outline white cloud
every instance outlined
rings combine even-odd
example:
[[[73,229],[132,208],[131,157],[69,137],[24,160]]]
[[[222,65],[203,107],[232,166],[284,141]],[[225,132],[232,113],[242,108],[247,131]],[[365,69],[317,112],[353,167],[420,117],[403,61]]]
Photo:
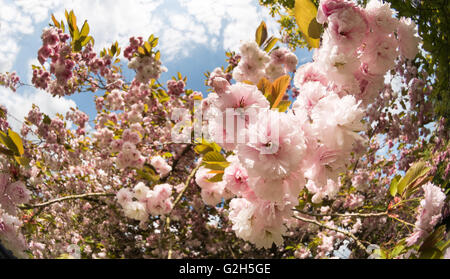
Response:
[[[10,71],[12,67],[19,50],[18,40],[25,34],[31,34],[33,30],[31,17],[24,14],[18,9],[18,7],[10,3],[9,4],[1,0],[0,1],[0,43],[0,72]]]
[[[123,47],[127,45],[129,36],[140,36],[147,38],[151,33],[160,38],[160,48],[163,55],[163,61],[168,61],[185,57],[195,48],[199,46],[205,46],[215,50],[219,48],[236,50],[242,40],[248,40],[253,39],[253,34],[261,19],[265,20],[269,28],[270,33],[276,35],[276,22],[269,16],[266,8],[260,7],[257,0],[225,0],[215,1],[193,0],[173,0],[169,1],[155,0],[120,1],[114,0],[44,0],[40,1],[26,0],[8,1],[0,0],[0,42],[0,71],[10,71],[21,48],[20,42],[23,36],[37,32],[36,26],[45,26],[45,22],[50,22],[50,14],[54,13],[57,19],[64,19],[64,11],[73,9],[78,18],[78,25],[82,25],[82,20],[87,19],[91,28],[91,33],[95,38],[97,50],[107,46],[117,40]],[[32,50],[34,55],[37,50]]]
[[[230,0],[214,1],[192,0],[180,0],[180,4],[186,8],[187,12],[195,18],[197,24],[203,24],[207,29],[209,38],[218,39],[222,39],[222,47],[226,50],[237,50],[242,41],[250,40],[254,40],[254,33],[262,19],[266,22],[269,31],[269,35],[278,35],[277,30],[277,23],[269,14],[267,9],[258,5],[257,1],[251,0]]]
[[[32,104],[35,104],[40,107],[40,110],[50,116],[54,116],[57,113],[64,114],[72,107],[77,107],[74,101],[64,98],[53,97],[49,94],[40,90],[26,91],[22,93],[14,93],[5,88],[0,88],[0,104],[5,106],[10,114],[15,117],[8,117],[9,122],[15,131],[20,131],[22,124],[18,121],[23,121],[24,118],[32,108]]]

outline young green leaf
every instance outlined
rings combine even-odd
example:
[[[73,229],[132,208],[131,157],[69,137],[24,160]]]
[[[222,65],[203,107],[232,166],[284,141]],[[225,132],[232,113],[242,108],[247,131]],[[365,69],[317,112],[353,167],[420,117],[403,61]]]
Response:
[[[389,190],[392,197],[395,197],[397,193],[398,189],[397,187],[398,183],[398,182],[401,177],[402,176],[398,175],[394,177],[391,182]]]
[[[296,21],[300,31],[308,44],[309,48],[319,48],[320,42],[320,36],[321,35],[317,36],[316,28],[314,23],[311,22],[315,19],[317,14],[317,7],[313,4],[311,0],[295,0],[294,13]],[[311,33],[314,37],[309,36],[310,30],[310,24],[311,26]]]
[[[406,189],[412,184],[420,178],[424,177],[430,170],[423,161],[420,161],[411,166],[402,179],[401,178],[397,185],[397,190],[400,195],[403,195],[404,190]]]
[[[257,29],[255,35],[255,40],[258,45],[259,46],[260,46],[264,43],[267,38],[268,33],[267,32],[267,27],[264,21],[263,20]]]
[[[276,38],[272,36],[265,42],[265,44],[263,46],[265,52],[269,52],[275,45],[278,41],[278,38]]]
[[[15,132],[10,129],[8,130],[8,134],[11,139],[17,148],[19,154],[21,157],[24,153],[24,149],[21,137]]]
[[[90,29],[89,27],[89,23],[88,25],[87,21],[86,19],[81,29],[80,33],[80,37],[87,37],[89,34]]]
[[[290,83],[290,78],[287,74],[278,78],[272,83],[273,87],[273,91],[272,94],[275,98],[273,104],[272,103],[272,108],[277,108],[278,105],[281,101]]]
[[[12,139],[2,131],[0,131],[0,143],[2,143],[10,150],[15,154],[17,155],[21,155],[19,153],[18,147],[17,147]]]

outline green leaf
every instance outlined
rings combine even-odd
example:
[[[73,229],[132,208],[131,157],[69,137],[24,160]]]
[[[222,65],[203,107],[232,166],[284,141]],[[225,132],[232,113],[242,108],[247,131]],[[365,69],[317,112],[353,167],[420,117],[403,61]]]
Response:
[[[167,158],[173,157],[173,154],[169,152],[165,152],[167,153],[164,153],[162,157]]]
[[[54,15],[52,13],[51,18],[52,20],[55,26],[55,27],[60,28],[60,24],[56,19]]]
[[[213,170],[222,171],[229,166],[229,162],[218,162],[208,163],[204,162],[202,163],[205,168]]]
[[[15,144],[13,140],[7,135],[4,132],[0,131],[0,143],[2,143],[10,150],[15,154],[20,156],[18,148]]]
[[[82,49],[82,40],[80,39],[78,39],[74,41],[73,46],[73,50],[76,52],[80,52]]]
[[[272,88],[273,90],[272,84],[269,80],[264,77],[258,82],[257,87],[262,93],[263,93],[266,98],[270,95],[272,94]]]
[[[1,145],[0,147],[0,153],[8,156],[14,156],[14,152],[8,149],[4,148]]]
[[[222,181],[223,179],[223,177],[224,173],[220,173],[215,175],[211,178],[206,180],[213,183]]]
[[[392,250],[390,254],[390,258],[394,258],[401,254],[404,251],[405,247],[404,245],[400,244],[396,246],[395,246],[393,250]]]
[[[15,159],[17,163],[25,167],[29,167],[29,164],[31,160],[29,158],[25,157],[14,156]]]
[[[273,87],[272,95],[274,96],[274,101],[271,107],[276,109],[278,105],[281,101],[290,83],[290,78],[287,74],[278,78],[272,83]]]
[[[203,145],[198,145],[194,147],[195,152],[197,152],[199,154],[207,154],[205,153],[209,152],[214,150],[210,147],[206,145],[201,144]]]
[[[263,47],[265,52],[269,52],[275,45],[278,41],[278,38],[276,38],[272,36],[266,41],[266,42]]]
[[[144,48],[140,46],[139,48],[138,46],[138,53],[142,55],[145,55],[146,53],[145,49]]]
[[[313,18],[310,22],[308,28],[308,36],[312,38],[313,39],[320,39],[320,38],[322,31],[322,25],[317,22],[316,18]]]
[[[154,48],[157,46],[159,39],[160,38],[155,38],[150,42],[153,49]]]
[[[89,27],[89,23],[88,25],[87,21],[86,19],[81,29],[80,33],[80,37],[87,37],[89,34],[90,29]]]
[[[433,247],[428,249],[427,249],[420,253],[419,258],[420,259],[439,259],[441,258],[443,253],[438,249]]]
[[[444,238],[444,235],[446,231],[446,227],[447,226],[443,225],[438,228],[430,235],[426,238],[419,249],[419,252],[425,251],[432,248],[435,248],[435,245]]]
[[[149,42],[144,42],[144,48],[148,54],[149,52],[150,54],[152,47]]]
[[[287,111],[291,104],[291,101],[286,100],[282,100],[282,102],[281,100],[277,107],[279,111],[279,112],[283,112]]]
[[[81,45],[84,46],[86,45],[90,42],[92,42],[92,45],[94,45],[94,41],[93,37],[89,36],[88,36],[81,41]]]
[[[211,151],[221,152],[221,147],[215,143],[213,142],[209,142],[202,138],[201,140],[196,140],[196,142],[202,142],[200,143],[194,147],[194,150],[199,154],[205,154]]]
[[[223,170],[230,165],[230,163],[226,161],[225,157],[220,153],[216,151],[211,151],[206,153],[203,157],[202,163],[206,168],[214,170]]]
[[[20,155],[21,157],[24,153],[24,149],[21,137],[16,133],[10,129],[8,131],[9,136],[14,143],[17,148],[18,152]]]
[[[211,151],[211,152],[206,153],[203,158],[203,161],[210,163],[217,162],[226,162],[226,160],[224,156],[220,153],[215,151]]]
[[[398,175],[394,177],[391,182],[389,190],[392,197],[395,197],[397,193],[398,189],[397,184],[398,186],[398,182],[401,177],[402,176]]]
[[[449,246],[450,248],[450,239],[446,241],[442,241],[438,242],[438,244],[436,245],[438,249],[442,251],[443,253]]]
[[[315,24],[311,22],[316,18],[317,12],[317,7],[313,4],[311,0],[295,0],[295,4],[293,12],[299,29],[309,46],[309,48],[319,48],[320,43],[320,39],[309,36],[310,30],[311,25],[311,31],[312,35],[317,36]]]
[[[267,32],[267,27],[264,21],[263,20],[257,29],[255,35],[255,40],[258,45],[259,46],[260,46],[264,43],[267,38],[268,33]]]
[[[421,161],[420,161],[411,166],[402,179],[401,178],[397,185],[397,190],[400,195],[402,195],[405,189],[406,189],[412,184],[420,178],[424,177],[430,170],[430,168],[426,167],[426,166],[425,162]]]

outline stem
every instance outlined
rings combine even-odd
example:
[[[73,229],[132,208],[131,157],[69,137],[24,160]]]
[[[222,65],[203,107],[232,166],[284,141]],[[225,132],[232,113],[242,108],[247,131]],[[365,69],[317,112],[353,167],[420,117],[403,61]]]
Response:
[[[323,224],[316,220],[309,219],[299,216],[292,216],[295,218],[304,222],[314,224],[320,227],[326,228],[326,229],[335,231],[339,233],[341,233],[351,238],[356,242],[357,246],[367,254],[366,247],[362,243],[353,233],[337,228],[333,227]]]
[[[186,178],[185,184],[183,188],[176,198],[173,204],[172,210],[168,213],[169,217],[176,206],[180,201],[182,197],[187,189],[191,180],[195,175],[198,170],[201,166],[200,162],[191,172],[187,179]]]
[[[179,203],[181,199],[188,187],[190,183],[190,182],[197,172],[201,165],[200,161],[199,164],[192,170],[190,174],[186,180],[183,188],[176,198],[173,204],[173,206],[171,210],[168,214],[165,221],[165,225],[163,227],[164,229],[161,234],[162,236],[165,230],[166,231],[169,229],[171,220],[170,216],[178,203]],[[168,259],[171,259],[172,255],[172,239],[170,239],[169,244]]]
[[[40,208],[48,206],[52,204],[68,200],[81,199],[85,199],[91,197],[104,197],[115,196],[115,194],[111,193],[86,193],[88,194],[75,195],[67,196],[59,198],[54,199],[43,203],[31,205],[28,204],[24,205],[18,207],[21,209],[27,209]]]
[[[388,212],[371,213],[344,213],[346,214],[337,213],[325,214],[311,213],[305,212],[297,209],[293,209],[296,211],[300,213],[316,217],[322,217],[326,216],[337,217],[358,217],[365,218],[376,217],[380,217],[387,216],[388,214]]]
[[[179,156],[175,159],[172,165],[172,169],[166,176],[162,177],[160,181],[163,183],[165,183],[167,180],[172,174],[175,170],[179,162],[184,155],[191,150],[191,144],[188,144],[183,150]]]
[[[389,217],[405,225],[406,225],[410,226],[415,227],[415,225],[403,220],[391,215],[388,215],[388,217]]]

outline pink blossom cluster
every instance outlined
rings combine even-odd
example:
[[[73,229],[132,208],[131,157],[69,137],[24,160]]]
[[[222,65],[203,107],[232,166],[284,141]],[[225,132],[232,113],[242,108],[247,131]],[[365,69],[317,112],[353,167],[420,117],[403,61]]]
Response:
[[[72,122],[78,126],[76,132],[79,135],[83,135],[85,134],[85,130],[86,124],[89,120],[89,118],[87,114],[77,109],[76,109],[69,111],[66,115],[66,119],[69,120],[74,121]]]
[[[143,41],[142,37],[134,38],[136,37],[130,37],[130,44],[124,51],[124,56],[130,61],[128,65],[129,69],[133,69],[137,72],[135,80],[141,83],[146,84],[152,79],[159,79],[162,72],[167,72],[167,67],[162,66],[162,62],[153,55],[146,55],[144,56],[137,53],[138,48],[143,46]]]
[[[165,215],[171,212],[173,207],[172,186],[169,184],[160,184],[155,186],[152,190],[140,181],[132,190],[123,187],[117,194],[117,200],[124,210],[125,216],[142,222],[146,222],[149,216]]]
[[[31,193],[25,186],[23,182],[19,181],[9,183],[10,179],[8,174],[0,173],[0,241],[7,249],[11,250],[14,254],[22,257],[25,256],[24,251],[27,247],[25,239],[20,230],[22,222],[17,215],[18,212],[17,205],[27,203],[31,197]]]
[[[45,90],[55,96],[61,96],[73,94],[77,91],[86,90],[95,91],[99,88],[107,90],[112,90],[116,88],[121,88],[123,84],[120,74],[111,69],[112,63],[112,58],[108,54],[98,57],[93,48],[93,44],[89,43],[79,52],[73,50],[69,41],[70,36],[64,33],[61,29],[54,27],[44,29],[41,37],[43,44],[38,53],[38,60],[42,66],[49,61],[50,70],[48,71],[43,67],[34,66],[33,73],[32,82],[35,87]],[[97,81],[93,78],[92,74],[96,74],[105,79]]]
[[[8,112],[7,108],[2,105],[0,105],[0,130],[5,131],[7,131],[9,124],[7,120],[7,112]]]
[[[151,164],[157,171],[160,175],[161,177],[165,177],[167,175],[172,171],[172,167],[160,156],[156,156],[151,159]]]
[[[14,72],[11,73],[7,72],[5,73],[0,73],[0,85],[10,89],[14,92],[16,92],[17,87],[20,81],[20,79],[16,73]]]
[[[168,80],[167,83],[168,92],[167,93],[172,96],[179,96],[183,93],[184,93],[185,84],[183,80],[177,80],[179,81],[173,80]]]
[[[141,56],[136,56],[129,62],[128,67],[132,69],[136,70],[137,74],[136,76],[136,80],[142,83],[146,84],[152,79],[159,79],[162,72],[167,72],[167,68],[163,66],[161,61],[157,60],[153,57],[147,56],[139,57]]]
[[[226,189],[224,181],[218,182],[212,182],[208,180],[212,178],[216,175],[208,169],[204,167],[200,167],[196,174],[195,182],[201,189],[201,196],[204,203],[211,206],[215,206],[222,201],[223,198],[227,199],[232,197],[233,195]]]
[[[52,93],[61,93],[55,95],[64,95],[64,88],[73,75],[72,70],[75,66],[75,62],[70,58],[72,53],[72,47],[66,42],[70,37],[60,29],[53,27],[49,27],[44,30],[41,37],[43,45],[38,52],[38,59],[42,66],[49,58],[51,59],[50,72],[40,69],[34,69],[32,82],[39,88],[45,89],[49,86]],[[53,83],[50,80],[50,74],[55,75],[56,79]]]
[[[442,210],[445,202],[446,196],[441,188],[436,186],[430,182],[422,186],[424,193],[424,199],[421,200],[419,209],[418,210],[418,214],[413,233],[406,239],[406,243],[410,246],[415,244],[426,237],[431,233],[436,224],[439,222],[442,216]]]
[[[129,167],[134,168],[142,168],[143,164],[145,163],[145,159],[134,143],[133,143],[129,141],[124,141],[122,145],[121,150],[117,156],[116,161],[118,169],[119,168],[125,168]]]
[[[296,68],[298,61],[296,56],[286,48],[275,49],[270,56],[264,51],[260,49],[255,42],[245,42],[240,48],[241,61],[233,71],[233,77],[236,81],[241,82],[248,80],[256,84],[261,78],[266,77],[270,80],[273,81],[279,77],[285,75],[289,72],[294,72]]]
[[[217,94],[221,94],[225,92],[230,83],[229,83],[232,77],[230,73],[224,73],[222,69],[218,67],[214,69],[212,73],[210,75],[208,81],[208,86],[212,87]]]
[[[231,85],[227,79],[216,69],[210,77],[209,84],[217,91],[202,102],[208,106],[208,128],[212,139],[228,151],[233,151],[237,157],[225,171],[223,182],[204,182],[213,176],[205,168],[197,174],[197,183],[203,190],[210,189],[211,198],[204,199],[207,204],[217,203],[223,198],[227,199],[223,186],[240,199],[231,201],[230,219],[233,223],[233,229],[239,237],[252,242],[261,247],[270,247],[273,241],[279,245],[283,234],[282,224],[289,218],[290,214],[273,214],[274,223],[260,222],[267,225],[254,230],[251,224],[258,224],[260,217],[268,216],[253,214],[254,210],[266,205],[274,209],[280,207],[280,212],[298,204],[298,197],[304,186],[312,196],[312,203],[321,203],[325,198],[334,199],[342,185],[339,177],[340,173],[345,172],[352,159],[363,151],[366,140],[359,132],[366,131],[366,125],[362,123],[366,108],[383,86],[384,74],[395,66],[395,60],[400,54],[410,58],[414,55],[404,50],[418,44],[415,28],[409,28],[408,34],[403,33],[404,40],[400,40],[399,33],[405,21],[398,21],[393,17],[394,12],[389,6],[378,1],[370,1],[366,8],[362,8],[349,1],[339,0],[325,0],[320,2],[317,19],[319,23],[327,23],[321,47],[314,53],[314,61],[301,66],[296,72],[294,83],[300,93],[291,107],[286,113],[268,109],[270,104],[255,85],[240,83],[247,80],[256,85],[263,76],[272,80],[295,69],[297,61],[287,49],[277,49],[268,55],[253,42],[244,43],[240,48],[242,59],[233,72],[233,77],[238,83]],[[343,206],[354,210],[363,204],[363,197],[359,195],[350,195]],[[243,119],[244,124],[231,130],[226,122],[236,123],[238,119]],[[255,231],[268,238],[260,239],[253,236]],[[230,109],[235,109],[235,114],[230,117],[225,112]],[[253,118],[244,113],[252,110],[257,113]]]

